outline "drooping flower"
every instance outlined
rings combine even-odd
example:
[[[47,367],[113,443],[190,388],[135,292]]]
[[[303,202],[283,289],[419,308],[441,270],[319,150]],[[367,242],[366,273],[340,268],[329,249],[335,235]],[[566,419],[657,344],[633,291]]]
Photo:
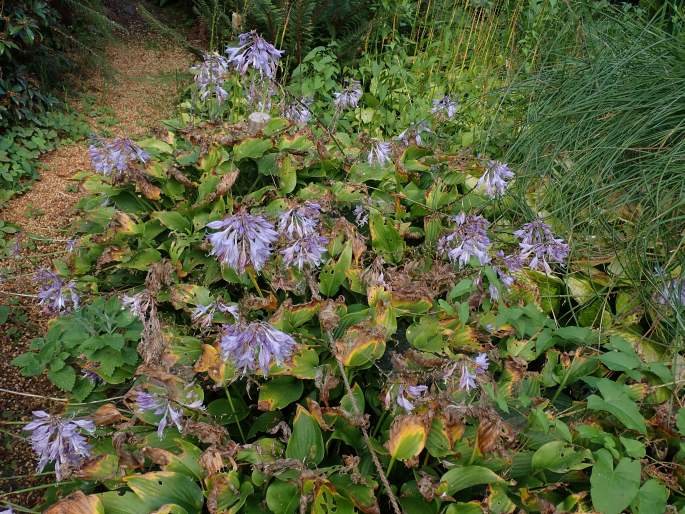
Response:
[[[90,456],[91,447],[84,436],[79,432],[82,430],[90,434],[94,434],[95,428],[94,423],[88,419],[66,419],[50,415],[44,411],[33,411],[33,420],[22,429],[31,433],[31,446],[39,458],[37,472],[42,472],[48,463],[54,462],[56,478],[59,482],[70,470],[78,468],[82,461]]]
[[[239,34],[239,47],[227,47],[226,52],[228,56],[228,62],[235,67],[238,72],[243,75],[251,68],[257,70],[261,76],[271,79],[275,76],[277,64],[284,52],[277,49],[254,31]]]
[[[355,221],[358,226],[362,227],[368,224],[369,213],[367,209],[365,209],[363,205],[359,204],[354,207],[353,213],[355,217]]]
[[[224,313],[230,313],[236,320],[239,319],[238,309],[237,305],[227,305],[220,301],[216,301],[207,305],[198,304],[193,310],[191,314],[191,321],[202,329],[206,329],[210,327],[214,319],[215,314],[217,310]]]
[[[304,125],[310,121],[311,117],[311,112],[310,107],[313,101],[313,98],[301,98],[300,100],[294,101],[283,108],[283,117],[293,122]]]
[[[508,166],[508,165],[500,162],[490,160],[487,165],[486,169],[482,176],[478,179],[477,187],[484,188],[486,195],[492,198],[496,198],[504,194],[507,188],[509,180],[514,177],[514,174]]]
[[[230,359],[245,373],[254,371],[259,368],[266,377],[268,373],[270,364],[273,359],[278,364],[282,364],[292,353],[296,344],[295,340],[289,335],[277,329],[266,322],[257,321],[248,323],[240,321],[231,325],[225,325],[223,334],[220,341],[220,347],[224,359]]]
[[[524,263],[520,255],[520,254],[505,255],[503,251],[499,250],[496,255],[497,255],[499,263],[493,267],[502,283],[504,284],[506,288],[510,288],[514,282],[514,278],[511,274],[523,269]]]
[[[240,273],[244,272],[247,267],[252,266],[257,272],[261,269],[269,258],[272,252],[271,244],[278,239],[278,234],[271,223],[261,216],[252,215],[244,211],[227,217],[223,220],[208,223],[207,227],[214,229],[224,229],[208,235],[208,239],[212,247],[210,254],[218,257],[219,261]]]
[[[432,132],[426,121],[422,121],[417,123],[413,123],[398,135],[395,139],[405,146],[409,146],[411,144],[422,145],[422,134]]]
[[[463,362],[462,366],[460,380],[459,384],[459,388],[464,391],[468,391],[477,388],[476,377],[470,370],[467,364]]]
[[[411,412],[414,408],[414,404],[406,396],[414,400],[418,399],[425,394],[428,389],[427,385],[407,386],[400,384],[398,390],[396,403],[406,411]]]
[[[60,313],[67,312],[78,309],[80,304],[80,298],[76,290],[76,285],[74,281],[65,282],[55,273],[42,267],[35,274],[35,278],[40,283],[38,294],[39,304],[43,305],[45,312]]]
[[[229,70],[229,62],[225,57],[215,52],[210,53],[206,53],[202,63],[191,68],[195,75],[194,80],[200,92],[200,99],[205,100],[211,96],[215,96],[220,103],[224,102],[228,98],[228,94],[223,85],[227,77]]]
[[[453,118],[456,114],[459,104],[457,100],[452,98],[448,95],[444,95],[441,99],[433,100],[433,106],[431,111],[433,114],[444,113],[448,119]]]
[[[552,273],[549,263],[564,263],[569,253],[569,246],[563,240],[554,236],[550,226],[538,219],[524,225],[513,234],[520,239],[519,245],[521,258],[530,268],[541,270],[548,274]]]
[[[334,92],[334,104],[337,111],[356,108],[362,95],[361,82],[352,79],[347,81],[345,87],[339,92]]]
[[[145,164],[151,156],[131,140],[127,138],[116,138],[108,142],[101,139],[94,139],[92,144],[89,147],[89,154],[93,167],[97,172],[106,176],[110,176],[114,173],[122,173],[128,170],[132,163],[138,162]]]
[[[318,225],[320,216],[320,205],[312,202],[308,202],[296,208],[290,209],[282,214],[279,218],[278,227],[279,232],[291,239],[303,238],[314,234]]]
[[[479,353],[474,360],[476,374],[483,374],[488,369],[489,365],[489,361],[486,353]]]
[[[14,512],[10,505],[8,508],[2,511],[0,511],[0,514],[14,514]]]
[[[368,164],[373,165],[384,166],[391,162],[391,147],[390,143],[381,141],[376,141],[372,146],[370,150],[367,158]]]
[[[438,242],[438,250],[446,254],[450,261],[462,267],[467,264],[472,257],[477,257],[481,265],[487,264],[491,260],[488,251],[491,243],[487,234],[489,223],[485,218],[479,215],[468,215],[462,213],[454,217],[457,226],[453,232],[441,238]]]
[[[67,240],[65,248],[68,253],[72,253],[76,247],[78,243],[78,240],[74,238]]]
[[[290,267],[294,266],[301,270],[307,265],[313,268],[317,267],[321,264],[323,255],[325,252],[328,239],[315,233],[303,237],[292,240],[290,244],[281,251],[285,265]]]
[[[180,432],[183,428],[183,408],[194,410],[200,410],[204,408],[202,401],[197,395],[192,383],[186,385],[180,398],[173,400],[166,396],[145,391],[137,390],[135,399],[137,407],[142,411],[150,412],[157,416],[161,416],[158,426],[157,433],[161,440],[165,428],[172,422]]]
[[[81,368],[81,375],[84,379],[85,378],[95,385],[102,383],[103,381],[101,377],[98,374],[91,370],[83,368],[82,370]]]
[[[144,315],[147,310],[147,305],[150,297],[143,291],[133,295],[123,294],[120,298],[121,303],[123,308],[127,309],[136,317],[140,319],[144,319]]]

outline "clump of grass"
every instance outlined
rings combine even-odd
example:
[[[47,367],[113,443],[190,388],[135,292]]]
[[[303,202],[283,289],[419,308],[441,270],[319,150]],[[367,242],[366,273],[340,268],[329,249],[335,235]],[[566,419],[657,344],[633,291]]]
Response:
[[[565,50],[565,57],[546,67],[519,87],[531,100],[520,133],[510,153],[511,159],[518,161],[523,175],[521,195],[526,195],[537,210],[549,212],[573,233],[578,253],[590,258],[611,260],[622,276],[634,280],[647,301],[664,282],[682,273],[685,267],[685,57],[681,40],[657,28],[618,15],[586,21],[579,36],[581,44]],[[677,321],[677,328],[684,330],[685,326]]]

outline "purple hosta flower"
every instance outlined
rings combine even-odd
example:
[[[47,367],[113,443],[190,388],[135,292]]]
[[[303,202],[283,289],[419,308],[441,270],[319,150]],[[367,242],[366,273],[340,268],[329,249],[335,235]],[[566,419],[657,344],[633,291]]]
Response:
[[[14,514],[14,512],[13,510],[9,505],[8,508],[2,511],[0,511],[0,514]]]
[[[149,154],[128,138],[116,138],[109,142],[102,140],[95,139],[93,144],[89,146],[89,153],[93,167],[97,172],[107,176],[117,173],[122,173],[129,169],[130,165],[137,161],[143,164],[147,162],[150,157]]]
[[[402,145],[407,146],[411,144],[422,145],[422,134],[432,132],[426,121],[420,121],[422,122],[412,124],[406,129],[399,134],[396,138]]]
[[[72,253],[76,247],[78,243],[78,239],[72,238],[74,239],[68,239],[66,243],[65,248],[68,253]]]
[[[313,101],[313,98],[303,98],[298,101],[294,101],[286,106],[283,111],[283,117],[293,122],[304,125],[310,121],[311,117],[311,112],[310,107]]]
[[[98,374],[91,370],[83,368],[81,371],[81,376],[84,378],[88,379],[92,384],[96,385],[102,383],[103,381],[101,377]]]
[[[239,319],[238,309],[237,305],[227,305],[220,301],[217,301],[206,306],[199,304],[193,310],[191,314],[191,319],[193,323],[197,325],[202,329],[208,329],[211,325],[214,319],[215,314],[217,310],[223,313],[230,313],[236,320]]]
[[[280,216],[278,224],[278,231],[290,239],[294,239],[303,238],[314,234],[318,225],[320,216],[320,205],[312,202],[307,202],[303,205],[289,210],[285,212]]]
[[[477,183],[477,187],[484,188],[486,195],[491,198],[495,198],[503,195],[507,188],[509,180],[514,177],[514,174],[508,166],[509,165],[496,161],[489,161],[485,171],[479,179]]]
[[[60,313],[78,309],[80,304],[80,298],[76,291],[76,285],[74,281],[65,282],[55,273],[49,270],[43,268],[38,270],[35,275],[36,280],[40,283],[38,294],[39,302],[47,312]]]
[[[355,217],[355,221],[358,226],[362,227],[368,225],[369,212],[363,205],[359,204],[354,207],[353,213]]]
[[[391,162],[391,147],[390,143],[381,141],[376,141],[372,146],[369,152],[367,160],[369,165],[373,165],[384,166]]]
[[[409,386],[405,386],[401,384],[398,389],[396,403],[406,411],[410,412],[414,409],[414,405],[407,397],[415,400],[418,399],[424,395],[428,389],[427,385]]]
[[[284,52],[275,48],[275,47],[260,36],[255,31],[239,34],[239,47],[227,47],[226,52],[228,56],[228,62],[235,67],[240,74],[244,75],[250,67],[258,71],[262,77],[266,76],[271,80],[275,75],[277,64]]]
[[[524,225],[514,233],[520,240],[519,246],[521,250],[520,255],[523,260],[527,262],[530,268],[541,270],[548,274],[553,273],[548,263],[564,263],[569,253],[569,246],[561,238],[555,238],[550,226],[538,219]]]
[[[522,269],[524,265],[523,259],[521,258],[520,254],[506,255],[501,250],[497,252],[497,256],[501,262],[501,265],[493,266],[493,268],[501,281],[507,289],[513,285],[514,281],[512,274]]]
[[[479,353],[474,360],[476,374],[482,374],[486,372],[489,366],[489,360],[486,353]]]
[[[462,366],[460,379],[459,384],[459,388],[464,391],[469,391],[477,387],[476,378],[475,374],[472,373],[466,363],[463,363]]]
[[[656,301],[660,304],[665,305],[669,305],[667,304],[685,306],[685,279],[674,279],[669,281],[662,287],[660,292],[657,295]]]
[[[337,111],[342,111],[348,109],[352,109],[356,108],[362,95],[361,85],[359,81],[355,80],[348,80],[342,91],[334,93],[335,101],[334,99],[334,104]]]
[[[140,390],[136,391],[136,402],[138,409],[152,413],[157,416],[161,416],[158,426],[157,433],[159,438],[162,438],[164,430],[169,423],[173,423],[181,433],[183,428],[182,424],[183,418],[183,408],[194,410],[203,409],[202,400],[197,395],[193,388],[193,384],[187,384],[184,390],[183,398],[174,401],[165,396]]]
[[[261,269],[269,258],[272,252],[271,244],[278,239],[278,234],[271,223],[261,216],[252,215],[244,211],[238,213],[221,220],[208,223],[208,227],[214,229],[224,229],[208,235],[208,240],[212,246],[211,255],[216,255],[220,262],[232,268],[242,274],[248,266],[252,266],[257,272]]]
[[[41,472],[49,462],[54,462],[56,477],[59,482],[70,470],[78,467],[82,461],[90,455],[90,446],[79,430],[83,430],[90,434],[94,433],[95,429],[94,423],[87,419],[63,419],[59,417],[50,415],[43,411],[33,411],[34,419],[22,429],[31,433],[31,444],[39,459],[37,471]]]
[[[488,286],[488,293],[490,297],[493,301],[498,301],[500,297],[500,292],[496,285],[491,283]]]
[[[318,267],[322,261],[322,257],[326,250],[326,245],[329,243],[327,238],[314,233],[301,238],[292,240],[290,244],[281,251],[285,265],[289,267],[296,267],[301,270],[307,265],[313,268]]]
[[[229,72],[229,63],[227,59],[215,52],[204,54],[204,62],[190,69],[195,73],[195,82],[200,92],[200,99],[205,100],[211,96],[215,96],[220,103],[224,102],[228,97],[227,91],[223,88],[223,84]]]
[[[149,298],[144,292],[140,292],[133,295],[129,295],[125,294],[121,296],[120,300],[123,308],[127,309],[136,317],[142,319],[147,309],[147,302]]]
[[[472,257],[477,257],[481,265],[487,264],[491,260],[488,251],[491,244],[487,234],[489,223],[485,218],[479,215],[468,215],[462,213],[454,217],[457,226],[453,232],[441,238],[438,242],[438,250],[446,254],[450,261],[462,267],[467,264]]]
[[[223,334],[220,341],[220,347],[224,359],[230,359],[245,373],[255,371],[258,367],[266,377],[268,373],[270,364],[273,359],[278,365],[287,360],[294,350],[296,343],[291,336],[277,329],[266,322],[252,322],[248,323],[240,321],[232,325],[225,325]]]
[[[16,238],[14,242],[10,247],[10,255],[15,258],[20,256],[21,252],[21,246],[19,238]]]
[[[458,109],[458,101],[454,99],[447,95],[442,98],[437,100],[434,100],[432,104],[433,106],[431,111],[433,114],[444,113],[449,120],[454,117]]]

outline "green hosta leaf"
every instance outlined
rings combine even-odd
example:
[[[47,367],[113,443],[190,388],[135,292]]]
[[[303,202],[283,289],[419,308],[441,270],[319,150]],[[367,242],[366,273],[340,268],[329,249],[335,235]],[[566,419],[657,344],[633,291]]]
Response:
[[[655,479],[650,479],[643,484],[640,489],[637,496],[631,505],[632,514],[646,514],[666,512],[666,506],[669,495],[669,490],[659,481]]]
[[[282,409],[299,399],[302,394],[304,387],[302,381],[288,376],[284,376],[274,378],[260,386],[258,401],[258,409],[265,411],[273,411]]]
[[[325,451],[322,434],[319,425],[311,414],[302,406],[298,405],[296,414],[293,423],[293,431],[286,448],[286,457],[296,459],[310,466],[316,466],[322,461],[325,455]]]
[[[246,158],[256,159],[260,157],[273,146],[271,140],[267,139],[249,138],[243,141],[239,144],[233,147],[233,159],[237,162]]]
[[[608,450],[602,449],[597,452],[597,460],[593,468],[590,480],[592,501],[595,508],[604,514],[619,514],[628,507],[638,494],[640,483],[640,465],[639,461],[624,458],[619,461],[618,465],[614,468],[613,459]]]
[[[276,514],[291,514],[295,512],[299,506],[300,498],[299,488],[292,483],[276,480],[268,486],[266,493],[266,503],[270,511]]]
[[[164,471],[160,471],[125,477],[124,481],[149,510],[132,512],[148,512],[168,504],[176,504],[184,508],[189,514],[200,513],[203,505],[203,494],[196,482],[184,474]]]
[[[161,260],[161,256],[160,252],[152,248],[147,248],[136,253],[127,263],[122,263],[121,267],[136,269],[142,271],[147,271],[151,265]]]
[[[240,475],[235,470],[227,473],[221,473],[213,475],[207,479],[207,488],[209,497],[215,498],[216,502],[216,511],[225,514],[234,514],[238,513],[249,497],[254,491],[254,486],[248,481],[240,483]]]
[[[437,319],[429,316],[423,316],[419,322],[408,327],[406,334],[407,339],[411,345],[419,350],[428,352],[439,353],[443,352],[444,343],[442,333],[442,329]]]
[[[319,275],[321,293],[327,296],[332,296],[336,294],[343,283],[346,275],[346,271],[350,268],[352,260],[352,247],[350,243],[347,243],[344,248],[337,262],[330,261],[324,266]]]
[[[625,371],[634,369],[639,367],[641,363],[639,359],[635,353],[627,353],[619,351],[611,351],[599,356],[599,360],[609,369],[615,371]]]
[[[190,232],[192,229],[191,221],[176,211],[156,211],[151,214],[151,218],[159,220],[161,224],[170,229],[177,232]]]
[[[404,241],[397,230],[391,222],[386,223],[386,218],[379,212],[372,209],[369,218],[369,228],[371,235],[373,247],[387,262],[397,264],[401,263],[403,258],[405,245]]]
[[[585,462],[586,459],[590,459],[591,455],[589,450],[575,452],[574,448],[563,441],[552,441],[545,444],[534,453],[532,459],[532,465],[533,469],[547,469],[556,473],[565,473],[571,470],[577,470],[585,468],[591,465],[589,462]]]
[[[588,409],[604,411],[608,412],[615,416],[623,425],[630,429],[645,433],[646,429],[645,421],[636,404],[629,396],[626,390],[626,386],[607,379],[603,378],[597,381],[597,386],[601,393],[603,398],[593,395],[589,396],[587,402]]]
[[[297,169],[294,160],[291,156],[287,155],[282,158],[278,171],[279,181],[279,188],[282,194],[287,194],[292,192],[295,188],[297,184]]]
[[[442,476],[440,483],[437,489],[437,494],[446,494],[451,496],[460,491],[478,485],[483,485],[504,482],[504,480],[491,470],[481,466],[459,466],[450,470]]]

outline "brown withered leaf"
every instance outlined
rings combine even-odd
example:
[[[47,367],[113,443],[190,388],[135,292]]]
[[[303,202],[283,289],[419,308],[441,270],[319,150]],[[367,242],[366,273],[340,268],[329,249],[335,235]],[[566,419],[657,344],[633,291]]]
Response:
[[[167,171],[168,175],[176,180],[180,183],[187,187],[192,188],[197,188],[197,184],[196,184],[183,174],[179,169],[174,166],[170,166]]]
[[[125,418],[113,403],[107,403],[102,405],[93,413],[92,418],[96,425],[101,426],[107,426],[115,424],[125,419]]]
[[[237,179],[239,175],[239,171],[233,171],[223,175],[220,180],[215,189],[200,202],[197,203],[193,206],[194,208],[210,204],[218,198],[223,196],[229,192]]]
[[[112,442],[116,453],[119,458],[119,465],[130,470],[143,468],[144,460],[143,456],[137,453],[133,453],[127,450],[126,445],[133,437],[129,432],[116,432],[112,437]]]
[[[215,447],[211,446],[205,450],[200,457],[199,462],[202,467],[206,470],[209,476],[214,475],[219,472],[224,468],[224,464],[221,452]]]
[[[477,431],[477,444],[480,451],[483,455],[485,455],[497,449],[500,445],[500,441],[502,433],[502,421],[497,417],[492,417],[481,419]]]
[[[217,383],[223,383],[224,379],[225,364],[222,358],[218,347],[206,344],[202,344],[203,353],[193,367],[194,371],[201,373],[206,372],[213,381]]]
[[[161,189],[150,182],[142,176],[136,174],[133,178],[137,190],[143,194],[147,199],[155,201],[159,200],[161,197]]]
[[[43,514],[103,514],[104,508],[98,496],[94,495],[86,495],[81,491],[76,491],[45,510]]]
[[[171,452],[160,448],[146,447],[142,450],[144,455],[154,463],[162,467],[169,465],[172,461],[175,455]]]
[[[229,438],[228,433],[224,427],[218,425],[195,421],[188,418],[184,423],[184,433],[197,437],[203,443],[214,445],[220,445]]]

